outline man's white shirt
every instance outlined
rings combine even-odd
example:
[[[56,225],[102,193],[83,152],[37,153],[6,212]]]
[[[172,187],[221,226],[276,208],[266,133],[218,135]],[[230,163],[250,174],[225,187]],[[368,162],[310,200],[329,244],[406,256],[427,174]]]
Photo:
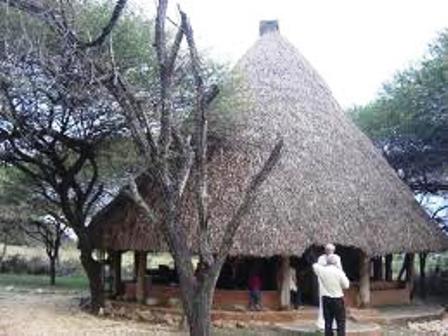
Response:
[[[335,298],[340,298],[344,296],[343,289],[349,289],[349,281],[347,277],[342,269],[334,265],[330,265],[324,266],[318,262],[313,265],[313,269],[317,276],[319,280],[320,284],[320,295]]]

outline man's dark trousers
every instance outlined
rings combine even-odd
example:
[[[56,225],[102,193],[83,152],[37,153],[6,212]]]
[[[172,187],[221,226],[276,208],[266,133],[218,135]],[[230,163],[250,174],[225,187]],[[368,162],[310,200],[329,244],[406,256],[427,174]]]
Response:
[[[333,334],[332,327],[333,321],[335,318],[337,325],[337,336],[345,336],[345,330],[346,318],[345,307],[344,303],[343,298],[334,298],[323,296],[322,302],[323,304],[323,312],[325,323],[325,336],[332,336]]]

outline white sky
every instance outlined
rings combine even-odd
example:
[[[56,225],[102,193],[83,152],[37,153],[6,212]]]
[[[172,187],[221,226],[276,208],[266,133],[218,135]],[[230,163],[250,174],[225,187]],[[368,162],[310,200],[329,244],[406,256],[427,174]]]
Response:
[[[423,55],[429,42],[435,39],[437,32],[448,26],[448,0],[278,0],[171,0],[172,17],[176,19],[175,6],[178,2],[190,17],[199,48],[208,50],[213,57],[235,63],[256,40],[258,36],[258,22],[263,19],[279,19],[281,33],[296,46],[326,80],[340,104],[345,108],[354,104],[363,104],[374,98],[382,83],[391,78],[394,72],[405,67]],[[155,8],[156,0],[130,0],[133,4],[145,9],[152,16]]]

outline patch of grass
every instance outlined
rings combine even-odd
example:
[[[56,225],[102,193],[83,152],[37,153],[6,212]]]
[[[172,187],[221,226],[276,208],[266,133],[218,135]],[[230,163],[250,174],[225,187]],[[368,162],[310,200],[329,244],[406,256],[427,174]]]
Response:
[[[35,288],[56,289],[79,290],[84,290],[88,289],[88,281],[86,277],[82,275],[59,277],[56,278],[56,286],[49,286],[49,276],[43,275],[15,274],[0,273],[0,285],[5,287],[10,286],[18,287]]]

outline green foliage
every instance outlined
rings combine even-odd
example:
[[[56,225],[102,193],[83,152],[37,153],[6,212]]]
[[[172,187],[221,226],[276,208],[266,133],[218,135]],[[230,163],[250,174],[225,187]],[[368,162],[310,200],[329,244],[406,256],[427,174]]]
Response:
[[[430,45],[428,54],[417,64],[397,73],[390,82],[385,84],[378,98],[369,104],[352,108],[348,112],[358,126],[374,141],[383,145],[388,144],[389,160],[395,168],[400,168],[414,176],[432,172],[444,165],[448,156],[446,149],[448,142],[448,29],[439,34],[434,43]],[[392,157],[399,155],[399,160]],[[419,169],[413,169],[418,165]]]

